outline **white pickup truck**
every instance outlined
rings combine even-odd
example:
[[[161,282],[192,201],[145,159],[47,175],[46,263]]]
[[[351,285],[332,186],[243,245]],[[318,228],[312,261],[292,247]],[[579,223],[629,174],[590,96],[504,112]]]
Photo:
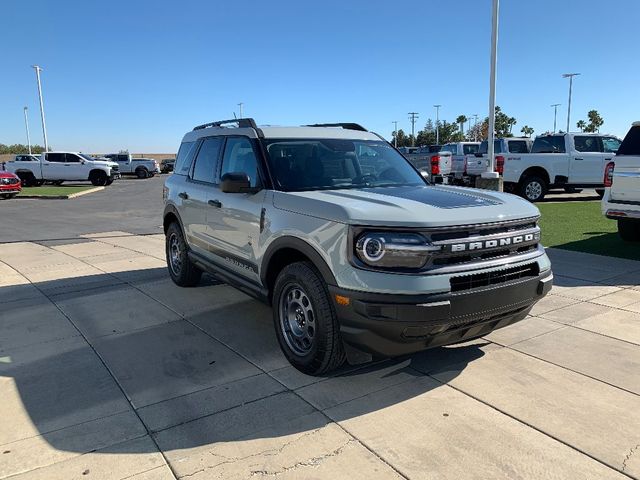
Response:
[[[467,172],[467,165],[469,161],[475,160],[475,153],[479,151],[480,142],[457,142],[453,143],[449,143],[444,145],[440,151],[440,153],[451,152],[451,166],[449,176],[449,184],[466,184],[465,180],[468,179]]]
[[[83,153],[75,152],[48,152],[38,155],[18,155],[12,160],[8,161],[5,165],[6,170],[17,175],[25,186],[40,186],[46,181],[59,185],[66,181],[91,181],[92,185],[101,186],[110,185],[115,179],[119,178],[118,165],[110,161],[101,161]]]
[[[156,160],[147,158],[134,158],[128,153],[119,153],[117,154],[107,154],[104,157],[116,162],[119,166],[121,175],[135,175],[141,179],[148,178],[160,173],[160,166]]]
[[[506,191],[512,191],[533,202],[542,200],[550,188],[564,188],[568,193],[582,188],[595,188],[601,196],[604,191],[604,170],[607,163],[611,161],[621,142],[618,138],[610,135],[587,133],[564,133],[538,136],[533,143],[530,154],[518,154],[510,153],[503,156],[503,167],[498,169],[503,176]]]
[[[617,220],[619,234],[623,240],[639,242],[640,238],[640,122],[634,122],[613,159],[606,165],[604,178],[605,190],[602,202],[602,212],[608,218]]]
[[[531,152],[532,144],[532,139],[525,137],[510,137],[506,138],[498,138],[494,140],[494,154],[496,157],[496,163],[502,163],[506,155],[513,154],[523,154]],[[466,171],[464,175],[467,184],[475,185],[475,178],[479,176],[488,169],[488,141],[485,140],[480,143],[478,150],[474,155],[467,158]],[[500,170],[494,167],[498,171]]]

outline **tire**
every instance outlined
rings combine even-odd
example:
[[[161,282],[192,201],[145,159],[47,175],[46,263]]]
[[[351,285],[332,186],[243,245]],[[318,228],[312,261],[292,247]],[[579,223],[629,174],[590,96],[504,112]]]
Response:
[[[105,185],[106,186],[107,186],[111,185],[114,181],[115,180],[111,177],[108,177],[107,181]]]
[[[319,375],[335,369],[344,363],[346,357],[340,334],[338,320],[325,283],[313,265],[308,262],[296,262],[284,267],[276,279],[273,295],[273,319],[277,338],[284,355],[295,368],[306,374]]]
[[[167,229],[165,246],[167,265],[172,281],[177,285],[183,287],[192,287],[198,284],[202,275],[202,271],[191,262],[188,257],[188,248],[179,224],[174,222]]]
[[[109,178],[104,171],[99,170],[91,173],[89,180],[91,181],[92,185],[97,186],[106,186]]]
[[[633,242],[640,242],[640,220],[622,219],[618,219],[618,231],[620,236],[624,241]]]
[[[36,180],[34,175],[30,172],[18,172],[17,175],[20,179],[23,187],[29,187],[36,186],[37,181]]]
[[[55,186],[59,186],[63,184],[64,180],[57,180],[52,182],[52,184]]]
[[[580,193],[584,190],[572,187],[565,187],[564,189],[565,193],[572,194],[576,193]]]
[[[536,176],[528,176],[521,181],[519,187],[519,195],[531,202],[542,201],[548,190],[547,182],[543,178]]]
[[[604,189],[595,189],[597,195],[601,198],[603,198],[605,191]]]
[[[139,179],[145,179],[149,177],[149,172],[144,168],[139,168],[135,170],[135,173]]]

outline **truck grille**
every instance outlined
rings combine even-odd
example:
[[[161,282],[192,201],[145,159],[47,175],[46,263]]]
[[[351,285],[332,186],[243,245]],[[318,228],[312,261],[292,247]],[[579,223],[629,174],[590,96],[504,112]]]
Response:
[[[111,170],[114,172],[118,172],[119,170],[119,166],[117,165],[115,165],[111,167]]]
[[[536,277],[539,273],[539,269],[537,263],[532,263],[525,265],[519,266],[496,271],[486,272],[468,275],[453,277],[450,280],[451,291],[456,292],[495,285],[527,277]]]

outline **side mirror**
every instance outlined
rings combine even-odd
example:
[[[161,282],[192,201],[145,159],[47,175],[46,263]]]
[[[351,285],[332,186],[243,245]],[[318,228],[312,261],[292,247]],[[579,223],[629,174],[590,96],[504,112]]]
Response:
[[[259,189],[252,188],[249,176],[243,172],[231,172],[229,173],[225,173],[221,178],[221,190],[225,193],[252,193],[257,191]]]

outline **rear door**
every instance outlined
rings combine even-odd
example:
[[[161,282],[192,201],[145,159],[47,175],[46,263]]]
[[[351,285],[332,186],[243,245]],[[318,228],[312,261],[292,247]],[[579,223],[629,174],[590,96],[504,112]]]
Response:
[[[628,133],[619,148],[613,160],[615,164],[613,176],[613,182],[610,193],[613,200],[637,202],[640,202],[640,125],[634,125]]]
[[[68,180],[65,177],[65,162],[66,160],[65,153],[42,153],[42,175],[45,180]]]
[[[601,141],[598,136],[590,135],[575,135],[573,138],[574,145],[571,152],[568,184],[603,184],[604,160]]]

